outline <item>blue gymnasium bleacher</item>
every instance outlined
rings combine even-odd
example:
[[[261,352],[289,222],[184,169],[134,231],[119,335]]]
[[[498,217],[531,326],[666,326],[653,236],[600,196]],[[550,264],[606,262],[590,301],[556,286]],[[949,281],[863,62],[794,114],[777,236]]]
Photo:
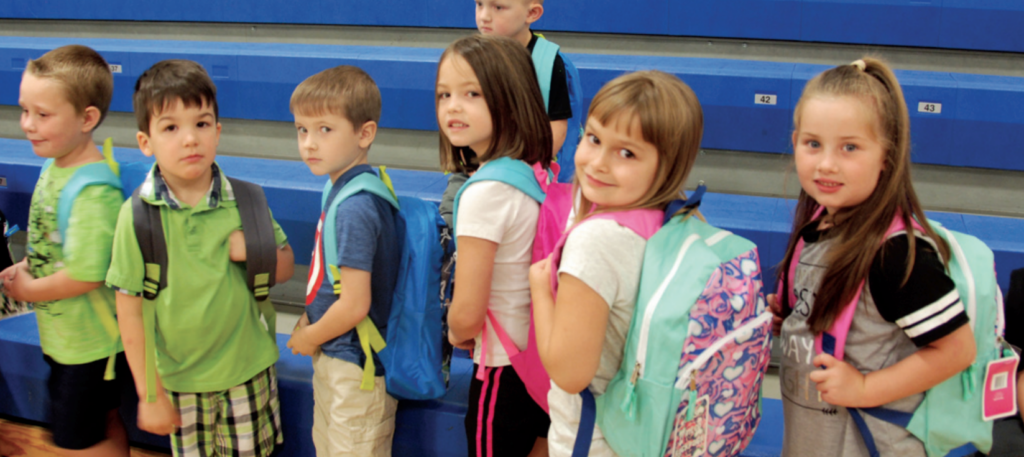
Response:
[[[547,3],[545,15],[533,27],[539,30],[577,32],[685,36],[865,44],[1019,52],[1024,51],[1024,37],[1018,32],[1024,17],[1024,4],[1014,0],[717,0],[640,0],[629,2],[614,0],[561,0]],[[186,0],[174,3],[107,0],[100,2],[82,2],[74,0],[48,0],[35,2],[0,2],[0,18],[132,21],[166,21],[374,26],[472,28],[475,14],[467,0],[402,1],[396,2],[355,1],[314,3],[300,8],[285,0],[258,0],[247,2],[235,0]]]
[[[276,160],[222,157],[217,160],[229,175],[261,184],[277,220],[287,232],[299,263],[308,265],[317,220],[319,196],[324,178],[312,177],[303,163]],[[467,405],[472,362],[465,358],[455,358],[452,368],[452,384],[446,396],[438,400],[400,403],[396,426],[394,455],[452,456],[465,455],[465,436],[462,421]],[[34,318],[26,316],[0,321],[0,397],[0,414],[38,422],[46,422],[47,400],[44,385],[48,369],[42,360]],[[701,209],[711,223],[751,239],[759,246],[762,265],[766,271],[779,262],[785,250],[793,202],[785,199],[719,194],[708,194]],[[305,456],[314,453],[309,432],[312,425],[311,359],[292,355],[285,345],[288,336],[282,334],[277,337],[282,356],[278,364],[285,441],[280,456]],[[1000,286],[1006,291],[1011,269],[1024,267],[1024,242],[1017,235],[1024,232],[1024,219],[1005,218],[949,213],[929,213],[929,217],[952,229],[977,235],[995,251]],[[28,203],[43,160],[32,154],[28,141],[0,139],[0,177],[7,177],[7,187],[0,187],[0,205],[13,222],[24,225]],[[763,406],[764,416],[753,440],[743,455],[749,457],[778,456],[781,451],[782,431],[781,402],[766,398]],[[391,170],[397,194],[438,202],[446,179],[441,173]],[[120,162],[149,163],[138,151],[117,147],[114,154]],[[140,433],[131,426],[132,440],[160,447],[166,446],[166,440]],[[766,280],[766,290],[773,290],[772,280]]]
[[[420,48],[136,40],[0,37],[0,104],[16,105],[20,77],[26,62],[58,46],[75,42],[90,46],[101,52],[110,63],[122,66],[115,76],[115,95],[110,109],[130,113],[134,80],[153,63],[168,58],[188,58],[204,64],[217,84],[220,112],[223,117],[292,122],[287,103],[295,86],[309,75],[338,64],[354,64],[366,70],[379,84],[384,105],[399,108],[383,110],[381,127],[436,131],[433,84],[440,49]],[[689,84],[699,96],[705,113],[704,148],[777,153],[789,151],[793,108],[807,80],[829,67],[805,64],[722,59],[570,54],[581,73],[585,107],[604,83],[625,72],[654,68],[674,73]],[[1024,156],[1019,147],[1024,137],[1024,78],[920,71],[897,71],[911,111],[913,160],[918,163],[1024,171]]]

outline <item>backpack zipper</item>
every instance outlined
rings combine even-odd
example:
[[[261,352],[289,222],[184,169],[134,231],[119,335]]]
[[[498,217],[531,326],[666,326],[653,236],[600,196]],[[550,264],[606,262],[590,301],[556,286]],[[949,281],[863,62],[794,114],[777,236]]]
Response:
[[[631,379],[631,384],[635,385],[637,380],[643,375],[643,364],[646,360],[646,355],[649,337],[650,325],[657,307],[668,286],[676,275],[683,259],[691,246],[701,238],[698,234],[691,234],[684,241],[678,253],[672,268],[647,304],[641,327],[636,361]]]

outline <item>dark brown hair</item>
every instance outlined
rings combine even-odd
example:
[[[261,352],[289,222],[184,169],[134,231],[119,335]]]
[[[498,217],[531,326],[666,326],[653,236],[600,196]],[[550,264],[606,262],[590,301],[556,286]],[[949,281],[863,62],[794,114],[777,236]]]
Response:
[[[885,148],[885,165],[874,190],[867,200],[857,206],[840,209],[832,218],[833,227],[826,236],[835,243],[828,253],[828,266],[815,299],[815,304],[808,319],[808,325],[815,334],[826,331],[854,296],[861,283],[868,275],[872,263],[894,218],[899,216],[908,228],[915,218],[922,227],[925,235],[936,243],[941,258],[948,263],[949,248],[928,223],[912,185],[910,170],[910,125],[908,111],[901,88],[892,70],[882,60],[866,57],[856,62],[831,69],[813,78],[806,86],[794,112],[795,133],[799,133],[802,110],[807,100],[818,96],[854,97],[876,112],[877,123],[875,127],[877,138]],[[820,205],[801,189],[794,219],[794,225],[784,260],[778,271],[779,278],[784,281],[790,267],[796,243],[802,231],[818,220],[812,220]],[[909,246],[904,283],[908,279],[915,260],[915,236],[908,236]],[[788,289],[781,298],[788,301]]]
[[[194,61],[173,59],[158,62],[144,72],[136,82],[133,97],[133,107],[139,131],[149,134],[150,121],[153,116],[160,113],[180,99],[186,108],[208,106],[212,108],[216,121],[219,117],[216,95],[216,87],[202,66]]]
[[[109,66],[102,56],[92,49],[81,45],[67,45],[48,52],[38,59],[31,60],[26,67],[25,72],[38,78],[54,80],[64,87],[66,98],[80,116],[88,106],[95,106],[100,112],[100,118],[96,128],[103,122],[108,111],[112,96],[113,86],[113,78]]]
[[[486,152],[478,155],[481,162],[506,157],[521,160],[529,164],[540,163],[545,168],[549,168],[552,158],[553,139],[549,119],[546,112],[530,55],[522,45],[511,38],[479,35],[471,35],[453,42],[444,52],[439,60],[438,71],[446,59],[454,55],[463,57],[477,77],[493,123],[491,142]],[[452,145],[439,124],[440,138],[440,161],[442,170],[463,172],[467,170],[460,157],[460,148]]]
[[[639,121],[640,130],[643,140],[654,145],[658,152],[658,165],[654,179],[649,189],[636,203],[620,209],[651,208],[663,209],[671,202],[682,197],[681,193],[699,152],[703,129],[703,113],[698,99],[693,90],[676,76],[656,70],[650,70],[623,75],[609,82],[595,95],[588,112],[588,121],[594,120],[605,126],[617,123],[629,126],[634,119]],[[581,220],[591,214],[592,204],[581,194],[577,210],[577,220]]]
[[[357,67],[344,65],[325,70],[311,76],[298,85],[292,94],[289,109],[294,114],[319,116],[329,113],[346,118],[357,128],[370,121],[379,123],[381,112],[381,97],[379,89],[371,77],[364,71]]]

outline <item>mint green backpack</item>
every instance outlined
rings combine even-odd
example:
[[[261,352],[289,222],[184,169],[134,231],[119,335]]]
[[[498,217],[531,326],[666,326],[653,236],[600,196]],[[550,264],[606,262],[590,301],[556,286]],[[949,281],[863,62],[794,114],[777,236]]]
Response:
[[[953,280],[970,322],[976,345],[976,360],[967,369],[926,391],[921,403],[912,414],[879,407],[848,409],[864,440],[870,456],[879,456],[872,434],[863,418],[865,414],[905,428],[922,442],[929,457],[942,457],[959,448],[970,445],[987,454],[992,446],[992,421],[983,418],[983,394],[987,364],[1012,352],[1004,352],[1003,332],[1004,326],[1002,295],[996,281],[993,251],[976,237],[947,229],[937,222],[929,221],[936,233],[949,244],[951,255],[948,264],[948,274]],[[816,353],[827,353],[843,361],[845,342],[860,293],[859,291],[850,304],[833,324],[832,328],[815,337]],[[896,217],[887,232],[885,239],[906,233],[907,229],[900,217]],[[796,262],[790,262],[790,269],[783,283],[790,283],[795,274]],[[799,240],[792,257],[798,260],[804,244]],[[912,220],[914,228],[920,229],[919,223]],[[790,295],[789,304],[796,300]],[[779,292],[790,294],[788,289]]]
[[[761,418],[761,384],[770,359],[771,315],[766,308],[757,248],[751,241],[705,223],[687,213],[673,217],[647,243],[636,306],[626,343],[622,365],[603,395],[597,399],[597,421],[609,445],[621,456],[712,456],[737,455],[747,446]]]

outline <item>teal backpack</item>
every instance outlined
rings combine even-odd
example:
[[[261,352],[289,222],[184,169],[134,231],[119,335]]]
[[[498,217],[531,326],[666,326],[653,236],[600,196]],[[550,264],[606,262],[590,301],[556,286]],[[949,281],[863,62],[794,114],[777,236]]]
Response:
[[[545,111],[549,106],[551,80],[556,56],[561,56],[565,67],[567,84],[572,112],[572,117],[569,119],[565,141],[559,151],[555,151],[555,160],[561,168],[557,178],[559,182],[571,182],[575,172],[574,154],[583,132],[581,120],[585,119],[585,115],[582,111],[582,90],[578,71],[574,64],[561,52],[559,46],[538,35],[532,55],[535,71],[542,93]]]
[[[989,362],[999,359],[1013,353],[1008,349],[1004,350],[1004,321],[1002,295],[996,281],[993,251],[976,237],[947,229],[937,222],[929,221],[936,233],[949,244],[951,255],[948,264],[948,274],[952,278],[969,319],[976,343],[976,359],[972,365],[960,373],[926,391],[924,399],[913,413],[906,413],[881,407],[848,409],[866,444],[870,455],[879,456],[873,437],[863,418],[864,414],[901,426],[922,441],[929,457],[942,457],[959,448],[970,445],[987,454],[992,446],[992,421],[983,419],[983,391],[985,384],[985,373]],[[860,293],[858,293],[830,329],[815,338],[816,353],[828,353],[843,361],[845,342]],[[789,286],[795,274],[796,262],[790,262],[790,268],[780,285],[780,296],[787,300],[787,306],[795,301]],[[886,239],[908,232],[902,220],[897,216],[886,234]],[[793,252],[793,259],[800,259],[803,243],[800,239]],[[917,221],[913,221],[914,228],[921,228]]]
[[[418,198],[397,196],[384,167],[380,167],[380,177],[367,172],[357,175],[343,187],[332,200],[328,200],[333,184],[327,180],[322,195],[322,207],[325,214],[321,234],[335,234],[338,207],[348,197],[364,191],[384,199],[397,210],[396,225],[402,241],[401,258],[398,270],[398,279],[387,324],[386,335],[382,334],[368,315],[356,325],[356,331],[366,358],[361,389],[373,390],[375,367],[373,352],[377,354],[385,370],[385,380],[388,393],[400,400],[427,400],[442,397],[447,390],[447,377],[444,371],[444,342],[448,336],[443,330],[445,310],[441,292],[441,269],[444,253],[442,228],[446,226],[435,205]],[[335,287],[335,294],[340,294],[340,273],[337,256],[337,237],[322,235],[324,272]]]
[[[104,144],[103,153],[105,160],[80,166],[61,190],[58,198],[57,209],[57,217],[58,229],[65,256],[67,256],[67,232],[74,202],[81,191],[90,186],[103,185],[112,187],[124,192],[119,165],[113,158],[112,151],[112,140],[108,138]],[[114,364],[117,353],[117,341],[121,338],[114,314],[109,308],[103,305],[100,299],[93,297],[90,301],[97,316],[111,338],[111,354],[108,359],[104,376],[104,380],[111,380],[115,378]],[[54,159],[47,159],[42,166],[40,172],[41,176],[54,163]],[[88,294],[99,294],[96,290]]]
[[[701,190],[683,204],[688,210],[670,219],[646,244],[638,295],[621,365],[604,394],[596,399],[596,419],[610,447],[620,456],[736,456],[750,443],[761,416],[761,385],[770,359],[771,321],[762,290],[762,279],[757,247],[748,240],[712,226],[694,216]],[[668,214],[673,216],[678,208],[669,207]]]

